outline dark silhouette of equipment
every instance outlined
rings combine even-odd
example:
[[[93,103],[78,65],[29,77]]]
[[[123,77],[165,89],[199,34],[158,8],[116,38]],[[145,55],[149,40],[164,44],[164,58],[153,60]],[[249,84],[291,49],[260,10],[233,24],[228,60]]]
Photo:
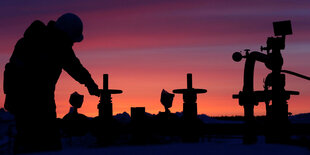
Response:
[[[69,113],[64,116],[63,119],[63,124],[64,132],[69,136],[81,136],[86,134],[88,130],[88,121],[89,121],[88,117],[82,114],[78,113],[78,108],[80,108],[82,106],[84,98],[84,96],[79,94],[76,92],[75,92],[71,94],[69,101],[72,106],[70,109]]]
[[[131,120],[136,123],[136,122],[140,123],[144,121],[146,116],[145,113],[145,107],[131,107]]]
[[[71,94],[69,101],[73,108],[75,109],[73,110],[77,112],[77,109],[81,107],[83,103],[84,97],[84,95],[80,95],[79,93],[75,92]]]
[[[173,90],[173,93],[179,94],[183,94],[183,102],[184,100],[183,109],[183,113],[184,119],[190,119],[188,120],[196,119],[197,117],[197,102],[196,104],[197,98],[197,94],[205,93],[208,91],[205,89],[197,89],[193,88],[192,83],[192,75],[193,74],[189,73],[187,75],[187,88],[185,89],[177,89]]]
[[[244,107],[244,112],[245,120],[249,122],[254,120],[254,106],[261,102],[265,102],[266,106],[266,113],[269,123],[270,127],[267,132],[270,132],[270,135],[274,135],[272,139],[278,141],[287,140],[288,135],[286,131],[288,127],[288,114],[289,116],[287,100],[289,100],[291,95],[299,95],[299,91],[289,91],[285,90],[285,74],[281,73],[286,73],[294,75],[309,80],[310,78],[306,76],[290,71],[282,70],[283,60],[281,50],[285,49],[285,37],[292,34],[291,21],[282,21],[273,23],[274,31],[275,36],[281,36],[279,37],[268,37],[266,47],[261,47],[261,51],[266,51],[266,54],[260,52],[254,51],[252,52],[248,49],[244,49],[246,55],[242,56],[241,52],[235,52],[232,57],[234,61],[239,62],[242,58],[246,59],[244,71],[244,79],[243,90],[238,93],[240,94],[234,94],[232,98],[239,99],[239,105]],[[254,67],[256,61],[262,62],[272,72],[269,73],[264,81],[264,90],[258,91],[254,91],[253,85]],[[273,103],[270,106],[270,100]]]
[[[293,75],[297,77],[302,78],[308,80],[310,80],[310,77],[304,75],[291,71],[285,70],[281,70],[282,73],[285,73]]]
[[[99,111],[99,115],[93,119],[92,126],[93,124],[92,132],[96,137],[97,141],[96,143],[101,146],[105,146],[114,144],[117,137],[120,131],[119,130],[119,124],[117,120],[113,118],[113,110],[111,94],[121,94],[122,90],[109,89],[108,82],[109,84],[108,74],[104,74],[103,77],[103,89],[100,89],[100,99],[99,103],[97,107]]]
[[[240,52],[233,53],[233,61],[239,62],[242,58],[246,58],[244,73],[244,82],[243,91],[240,91],[238,95],[233,95],[233,98],[239,98],[239,104],[244,107],[244,112],[245,118],[251,120],[254,116],[254,105],[258,105],[258,102],[266,102],[267,109],[267,115],[272,115],[268,111],[270,111],[269,107],[269,103],[272,99],[273,107],[273,116],[276,117],[281,114],[280,118],[287,119],[288,114],[286,100],[290,99],[290,95],[298,95],[300,92],[292,91],[287,91],[284,89],[285,83],[285,75],[281,74],[283,63],[283,59],[280,50],[285,49],[285,36],[292,34],[291,26],[290,21],[283,21],[279,22],[274,22],[274,31],[276,36],[282,36],[280,37],[269,37],[267,40],[267,47],[261,47],[261,51],[267,51],[267,54],[255,51],[252,52],[248,49],[245,50],[246,53],[243,57]],[[264,88],[266,88],[262,91],[254,91],[253,84],[254,68],[256,60],[264,63],[266,67],[272,71],[266,78]],[[272,90],[268,89],[272,86]]]
[[[161,100],[160,100],[165,109],[165,113],[170,113],[169,107],[170,109],[172,106],[173,99],[175,95],[170,93],[163,89],[161,95]]]
[[[103,89],[100,89],[100,101],[98,105],[99,114],[99,118],[101,119],[108,120],[112,120],[113,117],[112,102],[111,94],[121,94],[123,90],[109,89],[108,84],[108,74],[104,74],[103,77]]]

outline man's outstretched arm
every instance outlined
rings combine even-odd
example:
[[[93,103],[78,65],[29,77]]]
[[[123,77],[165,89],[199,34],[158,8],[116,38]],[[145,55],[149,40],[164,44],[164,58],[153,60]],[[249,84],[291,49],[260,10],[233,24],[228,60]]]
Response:
[[[86,70],[75,55],[73,50],[71,48],[70,52],[66,53],[69,54],[65,56],[63,68],[67,73],[77,81],[82,84],[84,84],[87,88],[90,94],[90,95],[94,95],[99,96],[100,93],[97,85],[92,78],[90,74],[87,69]]]

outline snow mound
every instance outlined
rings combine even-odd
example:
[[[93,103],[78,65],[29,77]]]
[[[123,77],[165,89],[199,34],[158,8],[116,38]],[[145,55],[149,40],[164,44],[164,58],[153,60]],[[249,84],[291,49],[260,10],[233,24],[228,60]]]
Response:
[[[221,120],[215,119],[208,116],[204,114],[200,114],[202,115],[198,115],[198,118],[204,122],[202,123],[209,124],[241,124],[244,122],[242,121],[235,121]]]
[[[14,115],[13,115],[8,112],[6,112],[2,107],[0,110],[0,121],[13,121],[14,119]]]
[[[292,122],[290,123],[297,124],[310,124],[310,113],[304,113],[302,114],[294,115],[289,117],[289,120]]]
[[[130,123],[131,119],[130,115],[126,112],[122,112],[124,113],[120,113],[114,116],[115,119],[120,122],[124,124],[126,124]]]

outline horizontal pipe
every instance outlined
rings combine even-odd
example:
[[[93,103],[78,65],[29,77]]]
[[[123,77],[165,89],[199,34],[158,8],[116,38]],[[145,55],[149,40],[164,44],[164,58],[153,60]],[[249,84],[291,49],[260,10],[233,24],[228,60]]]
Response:
[[[304,79],[309,80],[310,80],[310,77],[303,75],[302,75],[298,73],[286,70],[281,70],[281,72],[290,74]]]

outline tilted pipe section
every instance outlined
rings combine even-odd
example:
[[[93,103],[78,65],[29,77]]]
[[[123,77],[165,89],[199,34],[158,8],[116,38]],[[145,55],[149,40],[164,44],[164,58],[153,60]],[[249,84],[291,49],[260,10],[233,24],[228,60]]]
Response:
[[[244,115],[247,120],[250,120],[254,118],[254,105],[258,105],[258,99],[256,99],[256,96],[254,92],[254,70],[256,61],[263,62],[267,67],[268,65],[268,56],[265,54],[255,51],[249,53],[249,50],[246,50],[246,55],[242,56],[240,52],[237,52],[233,54],[233,60],[237,62],[241,60],[242,58],[246,58],[245,66],[244,71],[243,87],[243,91],[240,91],[238,95],[233,95],[233,98],[238,98],[239,100],[239,105],[243,106],[244,108]]]
[[[268,56],[266,54],[255,51],[253,51],[245,56],[246,59],[244,71],[244,79],[243,92],[253,92],[254,90],[254,72],[255,62],[257,61],[262,62],[266,64],[268,59]]]
[[[281,72],[290,74],[304,79],[309,80],[310,80],[310,77],[304,75],[291,71],[285,70],[281,70]]]

